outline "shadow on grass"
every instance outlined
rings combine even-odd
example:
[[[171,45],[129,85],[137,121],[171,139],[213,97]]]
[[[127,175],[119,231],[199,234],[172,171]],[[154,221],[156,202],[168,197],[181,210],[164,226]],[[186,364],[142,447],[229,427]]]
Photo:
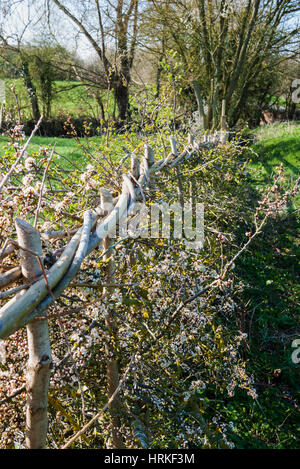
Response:
[[[276,139],[271,143],[266,143],[262,142],[258,143],[254,146],[254,150],[258,155],[253,158],[254,167],[259,167],[265,175],[266,180],[272,173],[277,166],[282,163],[288,170],[289,174],[296,177],[299,173],[300,153],[300,139],[295,137],[290,137],[282,140]]]
[[[240,424],[240,437],[236,441],[238,447],[297,448],[300,437],[297,421],[299,417],[299,409],[296,404],[299,397],[300,382],[299,365],[292,362],[292,341],[300,336],[299,312],[300,274],[299,264],[300,246],[298,236],[300,225],[295,209],[291,207],[286,213],[269,220],[263,232],[253,243],[247,253],[239,258],[236,268],[236,273],[245,286],[241,300],[243,305],[247,305],[242,314],[243,330],[248,334],[249,348],[245,353],[245,359],[248,364],[248,373],[253,374],[258,395],[258,400],[252,404],[242,398],[238,404],[238,416],[243,409],[249,411],[252,405],[251,431],[247,435],[243,434],[243,423]],[[249,177],[249,183],[253,190],[254,206],[260,198],[255,188],[259,177],[260,184],[265,185],[271,181],[275,167],[282,163],[293,180],[298,176],[297,160],[300,155],[300,140],[289,137],[283,141],[263,142],[255,145],[255,151],[259,154],[253,161],[256,170],[254,175]],[[256,438],[255,434],[260,434],[260,439]],[[287,180],[287,185],[292,184]]]

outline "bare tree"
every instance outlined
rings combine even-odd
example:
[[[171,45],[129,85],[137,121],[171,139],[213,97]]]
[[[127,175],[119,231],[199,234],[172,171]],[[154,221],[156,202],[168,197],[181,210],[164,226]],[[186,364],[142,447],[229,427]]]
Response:
[[[152,32],[154,37],[163,30],[168,33],[168,48],[175,50],[185,71],[186,81],[194,89],[200,113],[205,104],[207,124],[209,128],[216,126],[220,119],[222,99],[226,100],[229,123],[234,126],[250,98],[257,99],[257,94],[264,93],[271,84],[270,74],[276,72],[279,63],[295,55],[300,30],[296,20],[291,21],[292,16],[299,10],[299,1],[293,0],[151,0],[152,9],[155,13],[155,21],[151,16]]]
[[[22,1],[14,1],[8,0],[5,2],[0,4],[0,56],[9,61],[15,57],[18,59],[14,63],[14,67],[17,68],[17,72],[22,78],[30,100],[33,117],[37,122],[40,117],[40,112],[36,88],[31,75],[29,67],[29,56],[25,48],[23,47],[24,37],[31,24],[37,20],[36,16],[32,16],[28,13],[27,17],[22,18],[18,9],[22,3]],[[14,22],[19,26],[14,28]]]
[[[119,113],[119,118],[123,123],[128,116],[129,106],[129,87],[131,79],[131,72],[137,40],[138,24],[138,8],[139,0],[115,0],[104,2],[100,0],[94,0],[88,3],[83,1],[69,2],[69,7],[65,6],[66,2],[58,0],[51,0],[74,24],[84,36],[96,52],[103,66],[108,85],[113,90]],[[114,54],[110,53],[114,48]]]

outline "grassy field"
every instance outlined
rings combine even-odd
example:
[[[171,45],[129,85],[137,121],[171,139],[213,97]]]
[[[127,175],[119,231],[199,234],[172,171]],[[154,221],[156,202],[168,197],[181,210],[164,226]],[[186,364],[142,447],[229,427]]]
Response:
[[[290,187],[299,175],[300,161],[300,122],[288,122],[284,123],[277,123],[270,125],[257,128],[250,133],[254,143],[251,147],[252,153],[251,157],[252,161],[250,165],[252,176],[252,184],[255,189],[259,189],[271,183],[273,174],[276,173],[276,170],[282,163],[286,177],[286,187]],[[298,195],[295,199],[293,206],[300,207],[300,196]]]
[[[273,172],[282,162],[288,175],[293,178],[297,177],[299,173],[300,161],[300,122],[294,123],[286,123],[276,123],[272,125],[264,126],[256,129],[251,133],[254,140],[254,144],[252,148],[254,152],[252,167],[257,170],[255,175],[263,182],[267,182]]]
[[[68,168],[72,166],[67,160],[71,161],[75,164],[81,167],[85,167],[85,163],[84,159],[82,155],[83,153],[80,147],[73,138],[69,138],[47,137],[43,137],[35,136],[32,140],[27,151],[29,155],[34,155],[38,153],[40,147],[47,147],[52,148],[55,142],[56,146],[56,152],[61,155],[67,157],[60,159],[62,167]],[[3,147],[7,141],[7,137],[0,137],[0,152]],[[95,138],[94,141],[96,141],[101,138]],[[85,139],[81,139],[82,142]]]
[[[36,157],[41,147],[47,147],[51,149],[55,143],[56,159],[58,164],[67,169],[71,169],[74,163],[80,169],[84,169],[88,163],[93,163],[93,158],[86,156],[89,152],[92,156],[94,154],[99,161],[101,161],[101,155],[109,156],[113,160],[117,160],[125,156],[125,150],[128,152],[137,151],[138,146],[141,152],[143,147],[143,142],[140,137],[134,135],[124,134],[120,135],[110,134],[109,138],[105,135],[96,137],[82,138],[78,141],[73,138],[63,137],[50,137],[34,136],[27,150],[28,155]],[[0,135],[0,155],[7,143],[8,137]]]
[[[299,391],[300,387],[299,376],[299,366],[292,362],[291,355],[293,351],[292,341],[300,335],[299,322],[299,258],[300,254],[298,234],[300,229],[297,211],[298,202],[290,206],[287,212],[270,219],[263,232],[252,245],[250,250],[238,261],[237,271],[246,287],[243,293],[243,304],[247,305],[245,319],[249,339],[248,370],[254,374],[259,397],[255,405],[241,401],[238,408],[239,446],[243,448],[296,448],[300,436],[297,427]],[[249,182],[258,199],[258,191],[271,182],[273,171],[282,163],[288,178],[287,185],[290,186],[299,175],[300,149],[300,123],[282,123],[255,129],[252,133],[254,140]],[[245,420],[239,418],[244,414]]]
[[[69,114],[74,117],[77,117],[81,115],[88,117],[99,117],[99,107],[93,97],[88,93],[88,89],[79,82],[77,81],[55,81],[53,85],[53,98],[51,110],[51,114],[54,116],[58,116],[61,114],[65,116]],[[6,99],[7,107],[10,109],[16,105],[15,98],[10,88],[13,84],[17,94],[21,112],[25,119],[30,119],[32,118],[29,98],[22,79],[5,79],[6,89]],[[40,93],[39,86],[36,84],[39,101],[40,110],[42,113],[42,103],[40,97]],[[104,90],[102,93],[102,98],[105,106],[107,103],[107,94]],[[108,106],[111,113],[113,105],[112,96],[109,97]]]

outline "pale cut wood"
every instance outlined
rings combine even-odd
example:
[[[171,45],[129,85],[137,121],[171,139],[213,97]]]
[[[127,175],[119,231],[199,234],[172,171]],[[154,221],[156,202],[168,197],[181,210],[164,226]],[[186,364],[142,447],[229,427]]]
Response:
[[[47,406],[48,408],[48,392],[50,377],[50,371],[52,362],[49,335],[48,323],[46,319],[39,319],[27,325],[27,331],[29,358],[27,363],[26,382],[27,401],[26,402],[26,445],[28,449],[41,449],[45,448],[47,435],[48,423]],[[19,246],[27,250],[20,250],[22,274],[30,282],[42,274],[41,267],[37,256],[33,255],[28,251],[33,251],[42,259],[42,250],[40,236],[37,230],[26,222],[17,218],[16,225]]]
[[[225,143],[228,139],[228,127],[226,119],[226,101],[224,98],[222,101],[222,108],[220,126],[220,139],[221,143]]]
[[[19,325],[24,318],[44,299],[48,292],[48,287],[43,277],[35,283],[25,292],[21,292],[3,306],[0,310],[0,339],[7,337],[19,328]],[[73,237],[56,263],[52,266],[48,272],[47,279],[49,287],[53,289],[54,287],[64,275],[72,261],[81,236],[81,228]]]
[[[116,226],[119,221],[127,212],[128,205],[129,199],[129,192],[128,188],[124,184],[124,188],[120,197],[112,212],[97,226],[96,231],[90,240],[87,251],[87,255],[99,245],[108,234],[115,232]]]
[[[123,174],[123,182],[124,184],[128,189],[131,199],[132,202],[135,202],[136,198],[136,195],[134,187],[130,178],[125,174]]]
[[[0,261],[4,259],[4,258],[8,256],[15,251],[15,247],[11,244],[9,242],[5,244],[5,245],[1,251],[0,256]]]
[[[132,153],[131,156],[131,172],[136,181],[137,179],[138,181],[140,174],[140,161],[136,154],[134,153]]]
[[[172,155],[176,157],[178,156],[177,146],[175,138],[171,136],[170,139],[170,143],[171,147]]]
[[[149,144],[146,143],[144,146],[144,156],[148,163],[148,164],[149,169],[152,165],[153,166],[155,158],[154,157],[154,152],[152,148]]]
[[[149,182],[148,181],[148,186],[150,190],[154,190],[155,185],[154,184],[154,178],[153,174],[152,177],[149,171],[150,171],[151,167],[153,167],[155,161],[154,156],[154,152],[150,145],[146,143],[144,146],[144,151],[143,162],[144,172],[148,174]]]
[[[22,274],[21,267],[16,267],[2,274],[0,274],[0,289],[4,288],[13,283],[20,278]]]
[[[81,232],[81,236],[79,245],[75,256],[70,266],[65,274],[52,291],[51,295],[48,293],[44,300],[41,301],[38,306],[31,311],[29,315],[28,315],[21,321],[20,326],[21,328],[37,316],[41,316],[46,309],[55,301],[67,287],[79,271],[81,264],[84,259],[88,254],[88,250],[90,238],[90,232],[95,222],[95,213],[89,210],[84,213],[84,223]]]
[[[226,116],[226,101],[224,98],[222,101],[222,109],[221,114],[222,116]]]
[[[193,148],[195,143],[195,139],[194,135],[190,134],[188,136],[188,146],[191,146]]]

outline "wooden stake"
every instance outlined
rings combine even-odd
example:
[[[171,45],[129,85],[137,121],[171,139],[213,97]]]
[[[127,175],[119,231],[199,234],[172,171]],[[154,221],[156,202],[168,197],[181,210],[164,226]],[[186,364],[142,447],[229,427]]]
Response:
[[[175,138],[171,136],[170,139],[171,151],[174,157],[177,157],[178,155],[177,147]]]
[[[195,137],[191,134],[189,134],[188,137],[188,146],[192,146],[190,147],[194,148],[195,141]]]
[[[154,152],[152,148],[146,143],[144,147],[143,165],[146,172],[153,166],[155,161],[154,156]],[[150,190],[154,190],[155,185],[154,182],[154,177],[156,177],[152,175],[150,176],[149,177],[149,184],[148,186]]]
[[[48,417],[47,413],[48,401],[48,392],[50,377],[50,371],[52,362],[49,336],[48,321],[45,319],[39,319],[27,324],[27,330],[29,357],[27,366],[26,381],[27,400],[26,405],[26,445],[28,449],[45,449],[48,424]],[[42,252],[40,236],[37,230],[26,222],[17,218],[15,222],[16,226],[19,246],[34,252],[42,259]],[[37,257],[28,251],[20,250],[22,275],[28,280],[32,281],[42,274],[41,268]]]
[[[136,180],[138,180],[140,176],[140,161],[139,159],[135,153],[132,153],[131,156],[131,172],[133,176]]]
[[[220,121],[220,140],[223,144],[224,143],[228,140],[228,127],[226,119],[226,102],[224,98],[222,101],[221,123]]]

